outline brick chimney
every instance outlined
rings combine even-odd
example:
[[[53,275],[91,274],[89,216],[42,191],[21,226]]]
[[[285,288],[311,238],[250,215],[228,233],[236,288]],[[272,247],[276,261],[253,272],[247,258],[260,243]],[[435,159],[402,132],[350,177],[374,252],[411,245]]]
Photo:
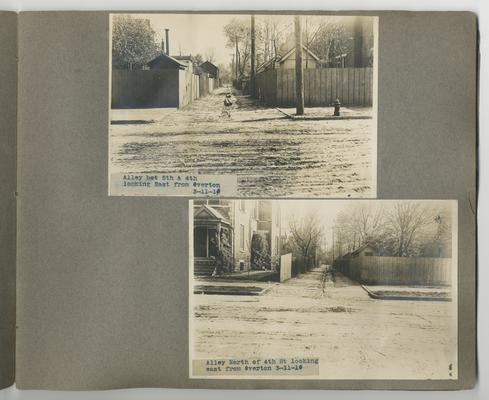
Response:
[[[170,55],[169,38],[169,29],[167,28],[165,28],[165,33],[166,49],[166,54],[169,55]]]

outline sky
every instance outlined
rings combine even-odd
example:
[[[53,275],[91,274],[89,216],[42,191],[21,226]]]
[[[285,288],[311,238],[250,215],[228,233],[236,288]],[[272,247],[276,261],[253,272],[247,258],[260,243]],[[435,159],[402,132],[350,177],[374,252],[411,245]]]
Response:
[[[232,57],[233,49],[226,47],[227,41],[223,31],[224,26],[234,19],[252,22],[250,15],[242,14],[166,14],[155,13],[151,14],[139,13],[130,15],[137,18],[148,19],[156,35],[157,42],[160,43],[165,34],[165,28],[169,28],[170,46],[170,55],[193,55],[200,54],[204,56],[212,49],[215,59],[215,64],[230,64]],[[292,33],[294,28],[294,15],[257,15],[254,22],[258,25],[261,19],[272,18],[279,21],[281,32],[285,35]],[[304,16],[302,25],[305,30],[309,23],[311,26],[325,19],[342,20],[353,17],[339,16]]]
[[[317,199],[303,200],[297,200],[291,199],[289,200],[275,200],[280,203],[282,221],[282,233],[288,235],[290,231],[289,226],[289,222],[295,218],[298,220],[311,214],[320,219],[320,224],[323,229],[323,239],[327,244],[332,244],[332,229],[335,224],[335,220],[341,211],[348,211],[359,205],[381,205],[384,210],[387,210],[395,205],[400,200],[321,200]],[[435,208],[442,207],[448,207],[450,201],[424,200],[412,200]]]
[[[221,15],[211,14],[138,14],[133,16],[140,18],[149,19],[151,26],[155,30],[158,43],[160,43],[165,34],[164,28],[169,28],[170,55],[195,55],[199,53],[204,55],[212,48],[216,60],[216,64],[224,63],[229,64],[231,60],[232,49],[226,47],[227,40],[223,32],[223,27],[234,18],[245,20],[250,20],[250,15],[231,15],[225,14]]]

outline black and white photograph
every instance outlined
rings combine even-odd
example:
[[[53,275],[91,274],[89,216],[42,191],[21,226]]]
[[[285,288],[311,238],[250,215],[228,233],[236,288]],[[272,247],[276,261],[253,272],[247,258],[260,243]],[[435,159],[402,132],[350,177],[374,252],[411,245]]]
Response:
[[[457,379],[457,200],[254,200],[196,199],[190,202],[190,231],[189,334],[190,378],[237,379]]]
[[[375,198],[377,193],[377,64],[378,18],[367,16],[268,14],[176,14],[119,14],[111,14],[109,164],[109,195],[267,198],[308,197],[325,198]]]

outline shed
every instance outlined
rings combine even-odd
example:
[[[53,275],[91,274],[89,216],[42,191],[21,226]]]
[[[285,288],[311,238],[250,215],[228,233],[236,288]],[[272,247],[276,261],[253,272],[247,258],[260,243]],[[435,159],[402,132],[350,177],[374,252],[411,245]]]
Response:
[[[162,53],[147,63],[150,69],[178,69],[182,70],[187,68],[187,65],[186,65],[175,58],[168,55],[164,53]]]
[[[353,251],[349,254],[349,257],[356,258],[354,257],[372,256],[376,256],[377,254],[377,250],[373,245],[369,244],[365,244]]]
[[[219,68],[215,65],[212,63],[208,61],[206,61],[200,65],[200,68],[209,74],[211,78],[218,79],[219,79]]]

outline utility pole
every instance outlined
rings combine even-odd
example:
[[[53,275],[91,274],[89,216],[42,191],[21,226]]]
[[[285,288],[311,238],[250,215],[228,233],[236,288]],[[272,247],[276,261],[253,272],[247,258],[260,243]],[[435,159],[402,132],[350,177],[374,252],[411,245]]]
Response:
[[[334,225],[332,228],[332,265],[334,265],[335,254],[335,250],[334,235]]]
[[[296,92],[296,115],[304,115],[304,96],[303,75],[302,52],[302,44],[301,23],[300,16],[295,16],[295,70]]]
[[[232,85],[233,75],[234,74],[236,69],[235,64],[235,54],[233,54],[235,53],[231,54],[232,58],[231,73],[231,83]]]
[[[239,72],[239,55],[238,44],[238,40],[236,37],[235,41],[235,45],[236,59],[236,64],[235,77],[236,81],[238,80]]]
[[[251,82],[250,93],[253,97],[255,93],[255,57],[256,59],[255,50],[255,15],[251,15],[251,75],[250,84]]]

